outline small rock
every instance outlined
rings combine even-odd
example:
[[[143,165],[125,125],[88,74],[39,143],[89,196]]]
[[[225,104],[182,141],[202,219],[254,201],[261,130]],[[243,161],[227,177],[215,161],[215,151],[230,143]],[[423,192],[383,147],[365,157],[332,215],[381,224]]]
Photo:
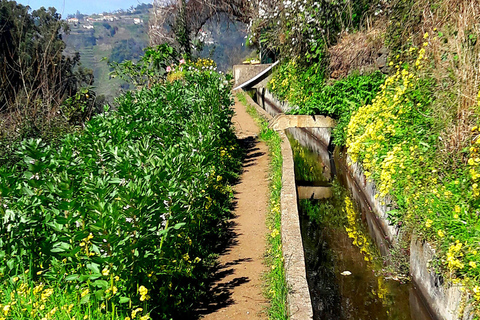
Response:
[[[341,274],[341,275],[346,276],[352,275],[351,274],[351,272],[349,271],[343,271]]]

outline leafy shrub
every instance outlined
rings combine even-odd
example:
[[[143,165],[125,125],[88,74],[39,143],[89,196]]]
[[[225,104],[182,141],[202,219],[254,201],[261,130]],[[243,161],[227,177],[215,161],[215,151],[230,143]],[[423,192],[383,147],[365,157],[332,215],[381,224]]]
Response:
[[[147,86],[151,86],[157,83],[162,83],[165,79],[167,75],[167,67],[178,62],[178,54],[174,48],[166,44],[162,44],[154,48],[150,47],[145,49],[145,54],[136,62],[129,60],[124,61],[120,63],[114,61],[110,63],[110,67],[114,70],[110,73],[111,77],[119,77],[128,82],[140,87],[147,85]]]
[[[17,153],[22,160],[13,166],[0,166],[0,212],[3,222],[0,226],[0,254],[3,262],[0,266],[4,287],[11,288],[12,279],[26,273],[32,281],[49,283],[77,299],[74,303],[89,316],[110,312],[113,316],[130,316],[131,312],[142,308],[141,315],[168,319],[188,312],[201,291],[201,285],[218,237],[222,235],[222,225],[229,212],[232,191],[229,185],[234,181],[239,165],[236,141],[231,125],[232,110],[228,81],[216,72],[186,72],[181,81],[154,85],[134,93],[128,93],[118,99],[118,110],[98,115],[88,122],[83,133],[66,136],[57,150],[35,138],[22,142]],[[39,319],[48,312],[33,306]],[[12,311],[20,312],[24,306],[11,303]]]
[[[278,96],[282,99],[286,100],[296,107],[289,113],[296,114],[307,114],[311,115],[318,114],[329,116],[337,120],[337,124],[334,130],[334,143],[338,145],[344,145],[346,137],[346,127],[350,120],[352,113],[356,111],[362,106],[370,103],[375,96],[384,80],[383,74],[379,71],[366,75],[352,74],[342,79],[335,81],[330,84],[325,84],[323,76],[318,70],[318,66],[314,65],[306,70],[300,68],[296,69],[296,65],[293,61],[281,66],[269,84],[270,89]]]

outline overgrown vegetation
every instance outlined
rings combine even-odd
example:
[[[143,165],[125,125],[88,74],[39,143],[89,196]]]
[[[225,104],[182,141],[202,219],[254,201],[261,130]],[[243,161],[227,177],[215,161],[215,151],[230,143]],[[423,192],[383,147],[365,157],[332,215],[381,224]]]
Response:
[[[4,0],[0,2],[0,62],[0,164],[15,162],[14,149],[17,142],[25,138],[40,138],[51,143],[58,141],[65,133],[74,131],[77,126],[81,126],[95,111],[95,93],[88,88],[94,81],[91,72],[80,67],[78,54],[71,56],[64,54],[65,44],[62,40],[62,34],[69,31],[68,25],[61,18],[54,8],[36,10],[30,13],[28,8],[13,1]]]
[[[2,317],[9,319],[150,319],[188,318],[202,293],[215,248],[229,214],[233,193],[230,185],[235,181],[240,165],[240,155],[231,123],[232,113],[229,79],[209,69],[196,68],[194,63],[185,62],[181,65],[169,65],[167,71],[163,68],[169,57],[162,54],[169,48],[165,46],[160,50],[151,50],[152,55],[156,54],[146,73],[157,80],[135,92],[130,92],[117,99],[117,111],[108,111],[89,120],[81,134],[70,134],[63,138],[57,149],[39,139],[28,139],[21,142],[16,152],[21,160],[14,165],[0,167],[0,213],[2,220],[0,235],[1,276],[0,280]],[[181,73],[174,80],[166,81],[167,72]]]
[[[268,248],[266,254],[266,263],[269,271],[266,275],[266,282],[265,294],[270,302],[268,313],[270,319],[288,319],[287,296],[288,289],[285,278],[284,262],[282,249],[281,230],[281,220],[280,199],[282,184],[282,167],[283,161],[281,149],[281,138],[276,132],[268,128],[268,122],[258,113],[254,107],[249,104],[243,93],[238,93],[237,97],[247,108],[247,112],[253,117],[261,129],[259,138],[266,143],[269,149],[270,157],[270,196],[269,211],[267,217],[267,226],[271,232],[268,237]]]
[[[344,145],[346,137],[346,127],[350,120],[352,113],[356,111],[362,106],[370,103],[375,96],[384,80],[383,74],[379,71],[366,75],[353,74],[330,84],[326,84],[322,74],[317,72],[314,67],[302,67],[293,61],[292,60],[279,68],[269,83],[269,89],[276,93],[279,98],[287,101],[295,107],[289,113],[296,114],[308,114],[312,115],[317,114],[327,115],[337,120],[336,126],[334,129],[334,143],[337,145]]]
[[[438,259],[431,264],[450,283],[461,283],[474,302],[476,317],[480,316],[480,301],[478,225],[478,213],[480,206],[478,141],[479,109],[479,25],[480,10],[477,2],[458,0],[412,0],[408,1],[381,1],[352,10],[363,17],[358,23],[335,23],[336,19],[317,25],[317,34],[311,28],[315,24],[301,23],[315,16],[316,6],[325,9],[336,2],[317,2],[307,7],[303,1],[288,1],[288,5],[275,7],[280,22],[261,25],[263,20],[258,21],[257,36],[282,54],[283,65],[278,68],[269,88],[282,99],[297,107],[295,112],[308,114],[317,113],[330,115],[338,119],[340,124],[334,133],[336,143],[347,147],[352,160],[361,163],[368,178],[375,182],[378,189],[378,197],[392,203],[389,219],[400,228],[404,241],[413,232],[434,245]],[[379,68],[390,75],[385,79],[369,72]],[[341,61],[339,53],[349,49],[345,56],[352,61]],[[357,94],[342,94],[345,89]],[[338,13],[337,19],[346,16]],[[329,10],[318,10],[325,14]]]

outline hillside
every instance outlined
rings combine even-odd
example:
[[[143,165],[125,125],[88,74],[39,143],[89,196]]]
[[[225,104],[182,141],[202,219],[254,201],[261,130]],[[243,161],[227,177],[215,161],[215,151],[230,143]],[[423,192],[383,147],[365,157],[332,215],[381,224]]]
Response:
[[[286,1],[282,7],[272,0],[252,24],[251,40],[279,55],[282,61],[269,84],[269,88],[280,100],[287,101],[293,108],[293,113],[329,115],[338,121],[334,133],[334,143],[350,158],[350,164],[361,168],[369,182],[375,186],[376,198],[386,210],[390,225],[397,230],[397,241],[391,257],[387,257],[399,271],[409,273],[409,262],[399,263],[402,258],[394,252],[408,252],[410,240],[417,238],[429,243],[435,251],[435,256],[428,264],[446,283],[445,287],[458,286],[464,294],[454,319],[468,317],[464,304],[472,302],[474,311],[469,311],[477,319],[480,315],[480,220],[480,130],[480,59],[479,25],[480,10],[479,1],[451,0],[361,1],[342,2]]]
[[[121,89],[129,89],[129,85],[119,79],[110,79],[109,74],[110,70],[107,63],[103,58],[107,58],[110,61],[120,62],[124,60],[134,60],[143,55],[143,50],[148,44],[148,22],[150,5],[140,5],[133,10],[126,11],[120,10],[110,14],[80,15],[80,18],[71,18],[67,19],[71,29],[69,34],[64,36],[64,39],[70,52],[77,51],[80,53],[81,62],[83,66],[94,71],[95,81],[95,90],[98,96],[104,95],[109,100],[118,95]]]
[[[143,49],[149,45],[148,26],[151,5],[143,4],[127,11],[121,10],[108,14],[80,15],[67,19],[71,29],[69,34],[64,36],[68,51],[72,53],[76,51],[80,53],[81,63],[85,67],[93,70],[95,78],[95,90],[98,96],[103,96],[109,100],[118,95],[119,91],[130,89],[129,85],[120,79],[110,79],[109,74],[110,70],[106,60],[119,63],[125,60],[135,60],[143,55]],[[203,46],[200,51],[195,53],[196,57],[211,58],[216,61],[219,71],[225,72],[230,69],[232,65],[240,63],[245,57],[253,53],[255,49],[245,46],[245,38],[247,34],[247,28],[244,24],[232,21],[221,15],[207,22],[197,36],[197,39],[203,42]]]

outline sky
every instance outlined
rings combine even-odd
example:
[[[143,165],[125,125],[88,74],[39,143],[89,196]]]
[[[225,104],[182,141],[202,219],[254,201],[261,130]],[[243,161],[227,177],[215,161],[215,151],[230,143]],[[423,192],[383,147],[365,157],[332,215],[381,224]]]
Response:
[[[119,9],[127,9],[132,6],[136,7],[139,3],[152,3],[148,0],[16,0],[16,2],[25,5],[29,5],[34,11],[42,6],[46,8],[51,7],[55,7],[60,14],[65,18],[69,14],[75,14],[77,10],[84,14],[100,13],[113,11]]]

